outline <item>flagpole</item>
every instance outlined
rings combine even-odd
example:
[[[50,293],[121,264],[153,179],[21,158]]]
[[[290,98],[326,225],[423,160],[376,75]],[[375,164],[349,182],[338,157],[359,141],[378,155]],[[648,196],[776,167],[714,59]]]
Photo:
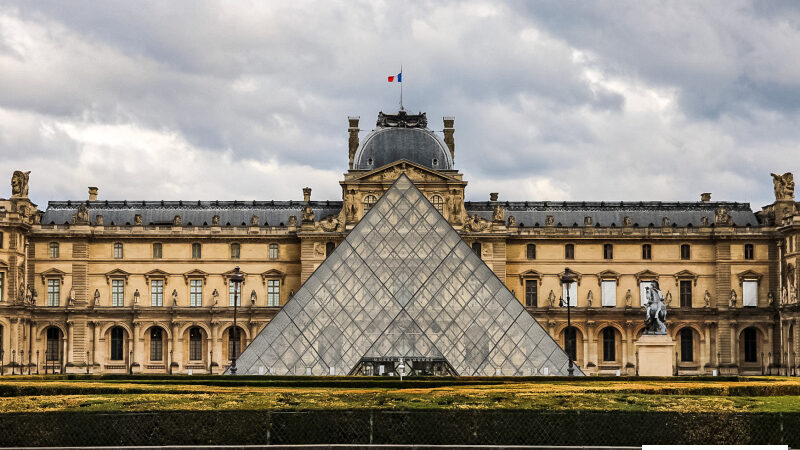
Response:
[[[400,98],[400,110],[403,110],[403,89],[402,74],[403,72],[402,65],[401,63],[400,80],[401,89]]]

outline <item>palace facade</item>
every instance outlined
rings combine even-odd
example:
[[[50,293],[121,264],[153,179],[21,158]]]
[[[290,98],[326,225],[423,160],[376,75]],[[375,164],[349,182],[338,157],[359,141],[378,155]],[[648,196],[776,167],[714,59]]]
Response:
[[[800,305],[797,298],[800,214],[791,173],[773,176],[776,201],[754,212],[747,203],[712,201],[709,193],[696,202],[607,202],[507,201],[492,193],[488,201],[464,201],[468,182],[455,167],[454,118],[445,117],[442,136],[428,129],[426,114],[379,114],[376,128],[361,138],[358,118],[349,118],[349,169],[341,181],[341,200],[311,200],[311,188],[303,189],[303,201],[104,201],[93,186],[86,200],[50,201],[43,212],[28,199],[28,172],[13,173],[11,197],[0,202],[0,373],[223,373],[230,364],[229,355],[246,347],[401,174],[405,174],[555,340],[565,347],[585,374],[637,374],[636,341],[644,329],[642,299],[645,288],[658,281],[668,306],[668,332],[674,341],[674,374],[796,374],[800,368]],[[229,278],[237,265],[246,276],[240,292],[235,292]],[[567,291],[560,280],[566,266],[578,275]],[[233,336],[234,296],[238,301],[239,343]],[[572,329],[567,327],[567,297],[570,303]]]

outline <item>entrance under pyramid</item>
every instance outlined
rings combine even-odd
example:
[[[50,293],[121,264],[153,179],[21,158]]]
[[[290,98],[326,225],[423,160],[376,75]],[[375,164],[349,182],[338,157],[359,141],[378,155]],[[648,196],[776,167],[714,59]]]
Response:
[[[401,369],[405,375],[516,376],[567,375],[568,355],[539,324],[404,173],[369,211],[330,256],[324,261],[238,358],[237,374],[286,375],[396,375]],[[584,374],[576,367],[575,375]]]

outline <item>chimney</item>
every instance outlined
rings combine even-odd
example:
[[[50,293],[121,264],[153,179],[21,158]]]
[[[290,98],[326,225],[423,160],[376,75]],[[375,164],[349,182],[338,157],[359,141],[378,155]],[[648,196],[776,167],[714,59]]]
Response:
[[[704,202],[710,202],[711,200],[711,193],[702,193],[701,196],[701,201]]]
[[[98,187],[88,187],[89,199],[89,201],[97,201],[98,195]]]
[[[454,153],[455,149],[454,136],[455,129],[454,128],[454,117],[443,117],[444,127],[443,131],[444,135],[444,140],[450,151],[451,157],[454,161]]]
[[[490,193],[490,200],[491,202],[495,202],[498,201],[499,193]]]
[[[312,189],[308,187],[304,187],[306,188],[303,188],[303,192],[304,202],[306,203],[310,202],[310,200]]]
[[[360,117],[348,117],[349,125],[348,131],[349,133],[349,165],[350,169],[353,169],[354,161],[354,157],[359,145],[359,138],[358,134],[359,130],[358,126]]]

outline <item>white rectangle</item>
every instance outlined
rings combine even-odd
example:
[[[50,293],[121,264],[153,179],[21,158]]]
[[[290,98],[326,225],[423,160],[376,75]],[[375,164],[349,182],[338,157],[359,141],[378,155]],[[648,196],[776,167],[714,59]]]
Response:
[[[570,306],[577,307],[577,283],[569,283],[569,300]],[[564,302],[565,306],[568,297],[567,294],[567,285],[562,283],[562,298]]]
[[[646,289],[652,287],[654,282],[650,281],[642,281],[640,284],[640,306],[644,307],[648,304],[647,303]]]
[[[602,307],[612,307],[616,306],[616,281],[612,280],[603,280],[602,283]]]
[[[757,300],[758,282],[755,280],[744,280],[743,283],[743,306],[749,306],[753,307],[757,306]]]

